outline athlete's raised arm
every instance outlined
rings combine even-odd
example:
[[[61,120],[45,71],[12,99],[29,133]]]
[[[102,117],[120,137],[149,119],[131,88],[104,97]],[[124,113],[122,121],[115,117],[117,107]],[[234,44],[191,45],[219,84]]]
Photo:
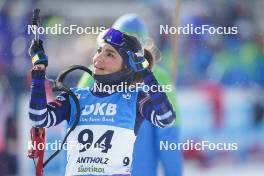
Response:
[[[160,89],[158,89],[159,84],[152,72],[148,70],[145,70],[143,75],[144,83],[146,86],[151,87],[153,91],[148,91],[148,94],[147,94],[143,92],[142,91],[139,97],[139,105],[138,105],[141,116],[155,125],[162,128],[167,127],[171,125],[175,122],[176,116],[176,115],[171,104],[168,99],[165,93],[160,91]]]
[[[54,126],[58,124],[69,117],[70,112],[70,108],[69,97],[66,93],[63,93],[58,96],[54,102],[47,103],[45,87],[45,70],[48,64],[48,60],[43,47],[41,39],[39,43],[33,40],[29,50],[30,55],[32,59],[33,68],[32,71],[32,78],[31,95],[29,111],[29,118],[32,123],[32,127],[43,128]]]

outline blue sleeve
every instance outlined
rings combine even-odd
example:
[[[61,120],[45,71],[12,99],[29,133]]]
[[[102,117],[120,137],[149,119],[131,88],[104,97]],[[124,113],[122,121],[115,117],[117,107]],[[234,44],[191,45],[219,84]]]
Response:
[[[49,103],[47,103],[45,87],[45,71],[43,70],[32,70],[32,78],[31,95],[29,111],[29,118],[31,122],[33,127],[42,128],[46,128],[57,125],[58,124],[64,120],[69,120],[70,110],[69,96],[65,93],[61,93],[58,97],[57,95],[56,100],[55,100]]]
[[[165,93],[166,92],[158,91],[160,89],[158,88],[159,84],[153,74],[150,70],[146,70],[143,77],[144,83],[144,85],[146,85],[150,87],[152,86],[153,87],[152,91],[147,92],[149,93],[140,92],[138,98],[138,108],[140,116],[157,126],[162,128],[167,127],[173,124],[175,124],[174,123],[176,119],[176,115],[171,104],[168,99]]]

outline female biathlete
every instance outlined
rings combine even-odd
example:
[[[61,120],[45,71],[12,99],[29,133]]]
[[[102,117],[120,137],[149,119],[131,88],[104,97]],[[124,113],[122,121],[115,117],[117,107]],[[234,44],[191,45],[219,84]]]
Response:
[[[175,113],[164,92],[160,91],[158,83],[150,69],[153,67],[153,56],[148,50],[143,49],[139,41],[134,37],[121,32],[110,27],[102,37],[102,40],[96,53],[93,58],[93,76],[95,80],[95,84],[103,86],[118,88],[112,85],[134,85],[138,82],[142,82],[151,89],[147,92],[140,89],[128,89],[123,91],[105,91],[98,89],[98,86],[94,86],[90,88],[73,88],[71,89],[77,96],[80,103],[81,111],[81,116],[77,126],[68,138],[67,144],[74,147],[67,148],[67,162],[65,175],[83,175],[130,176],[133,148],[139,127],[144,119],[161,128],[167,127],[173,124],[176,117]],[[48,64],[48,60],[46,56],[41,42],[35,42],[34,39],[29,50],[33,65],[32,74],[32,85],[29,115],[30,120],[35,128],[47,128],[58,124],[66,119],[69,129],[73,124],[76,111],[72,98],[67,93],[61,93],[54,102],[47,103],[44,84],[45,78],[45,69]]]
[[[177,113],[176,90],[172,88],[172,91],[166,92],[166,94],[176,113],[177,119],[173,125],[167,128],[157,128],[153,125],[147,121],[143,122],[138,132],[138,136],[135,142],[133,154],[133,160],[132,175],[137,176],[158,176],[160,171],[158,170],[159,163],[162,167],[162,169],[165,176],[182,176],[182,152],[179,150],[166,150],[160,148],[161,142],[175,143],[179,143],[179,137],[180,119]],[[112,27],[118,30],[134,36],[144,45],[149,49],[153,51],[153,43],[147,42],[149,43],[147,46],[145,41],[149,41],[149,32],[147,26],[141,18],[137,14],[129,13],[121,16],[115,21]],[[168,71],[161,66],[156,62],[152,69],[154,75],[158,82],[162,85],[173,85],[173,81],[172,81]],[[92,85],[94,79],[88,74],[84,73],[79,82],[77,87],[86,87]],[[163,58],[161,59],[167,60],[172,58]],[[153,146],[150,148],[147,146]],[[141,162],[143,160],[146,162]]]

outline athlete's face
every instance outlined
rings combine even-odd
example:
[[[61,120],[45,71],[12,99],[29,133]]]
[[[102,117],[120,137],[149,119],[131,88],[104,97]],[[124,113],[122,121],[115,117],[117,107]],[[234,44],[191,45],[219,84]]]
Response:
[[[113,73],[121,70],[122,68],[122,62],[123,62],[122,58],[118,52],[109,44],[105,43],[102,43],[99,47],[96,54],[95,54],[93,58],[94,74],[101,75],[103,75]]]

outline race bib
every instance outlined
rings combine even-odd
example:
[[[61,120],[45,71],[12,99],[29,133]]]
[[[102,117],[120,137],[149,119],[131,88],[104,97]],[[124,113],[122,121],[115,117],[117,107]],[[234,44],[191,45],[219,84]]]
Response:
[[[69,137],[67,143],[68,147],[67,156],[67,160],[66,175],[101,175],[124,174],[130,174],[130,170],[132,159],[132,155],[134,143],[136,138],[133,130],[114,126],[100,125],[81,125],[76,127],[76,128]]]

